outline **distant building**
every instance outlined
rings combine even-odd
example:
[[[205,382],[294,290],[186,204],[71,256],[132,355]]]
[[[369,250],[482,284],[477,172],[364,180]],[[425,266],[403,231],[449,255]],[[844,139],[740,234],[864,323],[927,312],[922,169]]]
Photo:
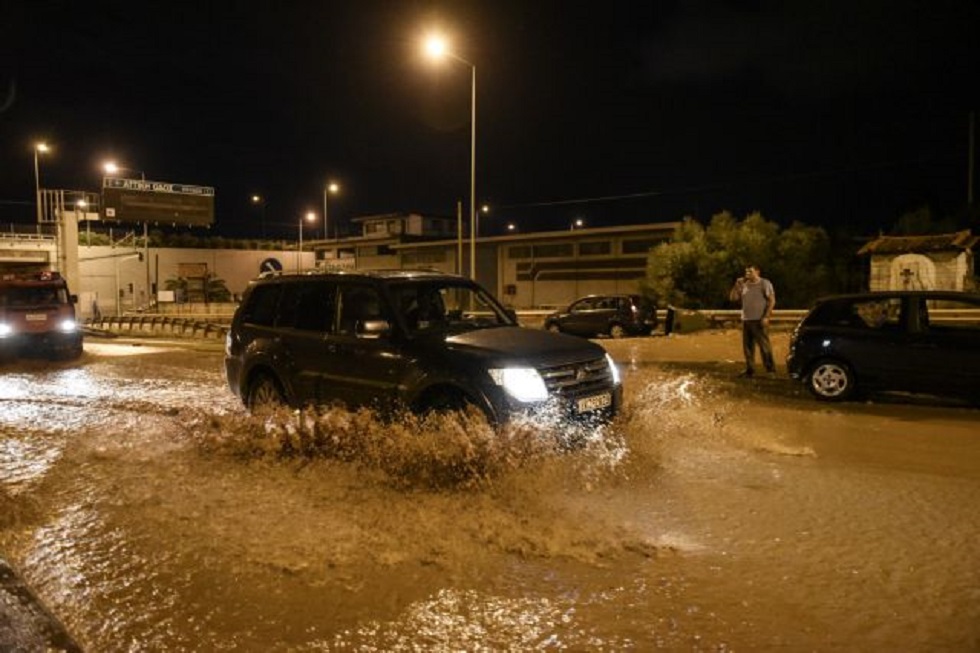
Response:
[[[315,253],[316,267],[324,269],[388,269],[401,267],[399,254],[393,247],[399,244],[452,237],[457,233],[457,219],[443,216],[429,216],[416,213],[387,213],[354,218],[350,221],[361,226],[361,235],[334,240],[314,241],[311,245]]]
[[[506,303],[518,309],[564,305],[581,296],[594,293],[633,293],[639,291],[639,282],[645,275],[647,256],[652,247],[670,239],[679,222],[668,222],[643,225],[577,229],[478,238],[476,245],[476,279]],[[317,267],[333,269],[432,269],[469,276],[471,243],[468,234],[454,218],[406,213],[393,213],[355,218],[353,222],[362,224],[362,235],[333,241],[314,241]]]
[[[962,290],[973,289],[974,269],[973,250],[980,241],[980,236],[974,235],[968,230],[955,233],[917,236],[882,236],[866,244],[859,250],[858,255],[870,257],[870,290]]]

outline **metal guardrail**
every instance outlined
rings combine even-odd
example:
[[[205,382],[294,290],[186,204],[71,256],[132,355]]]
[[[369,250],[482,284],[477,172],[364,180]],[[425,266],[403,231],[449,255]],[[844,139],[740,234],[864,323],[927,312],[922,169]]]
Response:
[[[141,333],[167,332],[174,335],[194,337],[211,337],[224,338],[230,326],[191,318],[156,315],[124,315],[98,318],[91,318],[86,321],[87,326],[116,333],[123,332],[132,334]]]
[[[137,315],[105,316],[101,318],[89,318],[85,324],[91,328],[104,330],[113,333],[142,334],[153,333],[167,333],[184,337],[209,337],[224,338],[231,326],[227,323],[216,322],[201,317],[222,318],[218,316],[177,316],[157,314],[135,314]],[[687,311],[687,309],[674,309],[682,313],[688,312],[697,314],[703,317],[710,328],[725,328],[738,326],[741,319],[740,310],[717,310]],[[532,327],[541,327],[545,316],[553,312],[546,310],[529,310],[517,312],[521,324]],[[785,325],[795,324],[806,314],[806,310],[778,310],[773,312],[772,323]],[[668,310],[662,308],[658,313],[659,324],[666,324]]]

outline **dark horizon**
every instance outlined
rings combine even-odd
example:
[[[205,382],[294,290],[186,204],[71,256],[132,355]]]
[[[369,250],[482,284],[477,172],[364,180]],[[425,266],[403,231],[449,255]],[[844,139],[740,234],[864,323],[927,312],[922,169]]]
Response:
[[[970,39],[980,25],[980,7],[971,2],[947,2],[927,7],[911,0],[850,4],[704,2],[605,2],[601,10],[558,3],[456,2],[273,4],[210,3],[196,12],[163,11],[116,2],[20,2],[4,10],[11,34],[0,71],[4,100],[0,107],[0,222],[33,218],[33,142],[43,137],[55,150],[39,160],[42,187],[97,191],[102,160],[112,158],[149,179],[216,187],[216,222],[210,232],[227,237],[259,237],[261,218],[248,199],[256,192],[267,199],[265,225],[287,237],[304,211],[322,212],[322,184],[336,178],[343,190],[329,201],[332,226],[362,215],[402,211],[454,216],[457,200],[469,207],[470,69],[462,64],[434,66],[419,55],[419,41],[429,25],[440,24],[453,36],[453,48],[477,67],[477,204],[491,204],[480,233],[501,233],[509,221],[525,232],[565,228],[578,217],[589,226],[675,221],[689,215],[704,221],[724,209],[741,218],[755,211],[785,226],[792,222],[871,233],[890,229],[903,213],[925,204],[967,226],[969,117],[978,104],[978,55]]]

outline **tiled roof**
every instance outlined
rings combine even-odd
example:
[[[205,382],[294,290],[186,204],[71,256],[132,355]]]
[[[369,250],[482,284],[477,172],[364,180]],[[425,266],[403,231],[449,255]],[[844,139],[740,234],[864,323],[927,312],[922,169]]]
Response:
[[[882,236],[866,244],[858,251],[858,255],[873,254],[886,254],[917,253],[933,251],[970,250],[980,241],[980,236],[973,235],[969,229],[955,233],[915,236]]]

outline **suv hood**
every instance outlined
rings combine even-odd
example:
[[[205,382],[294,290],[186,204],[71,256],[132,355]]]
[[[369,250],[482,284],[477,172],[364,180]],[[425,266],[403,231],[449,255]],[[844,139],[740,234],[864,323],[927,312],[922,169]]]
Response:
[[[446,345],[451,349],[468,351],[496,361],[518,364],[549,365],[576,362],[603,357],[606,352],[600,345],[578,337],[523,327],[499,327],[497,328],[480,329],[446,337]]]

